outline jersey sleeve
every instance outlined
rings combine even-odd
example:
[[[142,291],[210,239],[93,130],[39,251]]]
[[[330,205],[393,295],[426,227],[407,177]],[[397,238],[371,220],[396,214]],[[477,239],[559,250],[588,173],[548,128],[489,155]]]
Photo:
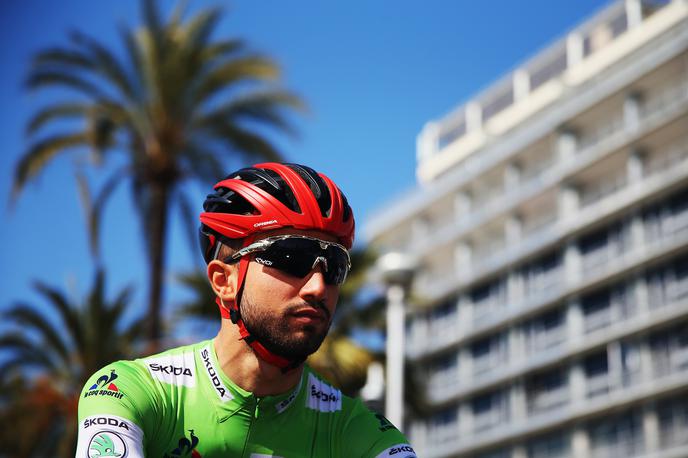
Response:
[[[78,412],[78,439],[76,456],[81,458],[104,457],[144,457],[144,441],[149,432],[146,428],[147,421],[154,413],[155,403],[152,397],[155,393],[155,388],[144,369],[133,361],[121,361],[111,364],[98,371],[89,378],[80,394]]]
[[[368,458],[382,458],[386,457],[403,458],[417,458],[415,452],[404,435],[390,422],[383,415],[374,413],[367,408],[360,400],[353,400],[355,404],[342,432],[341,441],[347,452],[347,456],[357,456]]]

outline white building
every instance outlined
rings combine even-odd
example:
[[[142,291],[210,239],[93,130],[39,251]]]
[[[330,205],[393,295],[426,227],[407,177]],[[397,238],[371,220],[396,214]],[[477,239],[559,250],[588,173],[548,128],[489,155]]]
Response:
[[[405,429],[421,457],[688,457],[688,0],[658,1],[625,0],[614,3],[446,117],[428,123],[417,138],[417,187],[404,199],[392,204],[366,226],[367,237],[379,251],[402,251],[416,257],[421,265],[411,292],[420,301],[407,314],[407,356],[421,369],[428,386],[423,394],[434,412],[427,418],[406,418]]]

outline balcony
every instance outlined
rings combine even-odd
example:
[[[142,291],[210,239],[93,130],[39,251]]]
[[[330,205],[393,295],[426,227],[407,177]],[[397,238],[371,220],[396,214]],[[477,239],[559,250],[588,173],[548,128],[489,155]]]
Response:
[[[560,387],[546,390],[542,390],[536,393],[532,393],[529,397],[527,405],[527,410],[529,415],[538,415],[560,407],[570,402],[570,390],[567,384]]]
[[[496,368],[503,368],[505,363],[507,362],[507,355],[505,351],[495,351],[491,350],[488,354],[483,356],[474,358],[473,361],[473,379],[479,379],[487,375]]]
[[[677,117],[688,108],[688,83],[682,82],[666,91],[675,96],[669,103],[662,105],[651,104],[649,108],[642,112],[639,122],[640,127],[636,129],[625,128],[619,129],[606,128],[601,130],[610,132],[608,136],[598,137],[577,154],[572,161],[554,161],[551,168],[540,170],[533,180],[526,182],[519,188],[511,189],[508,194],[496,196],[480,206],[474,206],[475,210],[463,218],[462,223],[445,226],[436,226],[429,237],[412,241],[411,250],[418,255],[438,249],[437,245],[442,245],[462,237],[500,215],[511,210],[520,203],[541,193],[548,188],[554,186],[583,169],[592,165],[609,154],[640,138],[649,132]],[[601,182],[599,189],[591,189],[583,198],[584,207],[591,206],[610,195],[618,194],[636,183],[626,183],[624,175],[617,180]],[[688,153],[684,143],[678,142],[670,147],[675,151],[668,153],[665,161],[650,162],[646,177],[657,173],[662,174],[679,166],[685,161]],[[481,270],[478,264],[476,269]]]
[[[591,398],[610,393],[615,387],[614,381],[607,372],[602,374],[591,377],[586,380],[586,397]]]
[[[438,391],[455,389],[461,382],[459,370],[456,368],[452,368],[436,372],[431,375],[428,381],[428,391],[431,393]]]
[[[618,438],[610,438],[606,441],[591,445],[590,458],[630,457],[640,455],[644,449],[644,442],[642,432],[639,431],[634,434],[624,435]]]
[[[496,408],[492,408],[482,412],[474,413],[473,420],[473,426],[474,434],[482,434],[501,425],[505,425],[508,421],[508,416],[504,410]]]
[[[526,353],[529,355],[539,354],[545,351],[555,349],[560,345],[565,342],[567,338],[566,329],[562,322],[562,325],[555,328],[534,330],[530,332],[526,333]]]
[[[628,24],[622,1],[611,4],[604,13],[595,17],[594,21],[616,17],[608,22],[592,25],[585,24],[517,70],[496,83],[487,90],[443,119],[429,124],[419,136],[418,163],[417,173],[421,181],[436,180],[448,166],[465,172],[471,155],[485,147],[485,135],[499,136],[507,134],[513,127],[530,120],[533,114],[549,109],[556,114],[565,111],[564,117],[550,116],[557,125],[571,117],[570,110],[554,110],[551,105],[575,105],[585,109],[589,106],[564,98],[567,92],[564,88],[576,87],[587,88],[591,79],[631,52],[636,51],[639,34],[649,33],[656,42],[652,50],[658,53],[663,37],[686,16],[685,7],[679,2],[671,2],[644,24],[633,23],[643,27],[629,27],[629,33],[624,33]],[[619,90],[628,82],[623,81],[604,92],[605,97]]]

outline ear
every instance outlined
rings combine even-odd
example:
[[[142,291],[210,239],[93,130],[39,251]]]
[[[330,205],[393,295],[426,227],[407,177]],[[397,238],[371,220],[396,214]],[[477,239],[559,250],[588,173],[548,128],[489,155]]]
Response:
[[[238,276],[238,266],[233,264],[229,265],[217,260],[212,260],[207,267],[207,277],[211,287],[216,295],[225,303],[233,303],[236,297]]]

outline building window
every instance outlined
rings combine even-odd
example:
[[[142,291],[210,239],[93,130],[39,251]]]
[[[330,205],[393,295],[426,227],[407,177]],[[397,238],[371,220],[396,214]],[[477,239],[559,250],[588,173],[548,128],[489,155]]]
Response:
[[[507,358],[507,353],[506,340],[505,336],[501,334],[497,334],[492,336],[475,341],[471,346],[471,351],[473,362],[473,372],[474,376],[480,376],[503,364]]]
[[[629,246],[630,239],[629,234],[628,227],[620,223],[617,223],[613,225],[583,236],[579,239],[578,244],[582,258],[583,272],[587,274],[593,273],[597,270],[606,266],[609,262],[614,260],[625,253]]]
[[[590,355],[585,358],[583,363],[586,377],[586,392],[588,397],[594,397],[609,392],[610,388],[608,357],[606,349],[604,351]]]
[[[496,391],[491,393],[485,394],[475,397],[472,401],[473,419],[474,429],[476,433],[482,432],[504,424],[508,421],[508,406],[507,399],[503,391]]]
[[[639,349],[637,343],[622,342],[620,347],[621,353],[621,360],[622,382],[624,386],[631,386],[641,381],[641,362]]]
[[[570,440],[569,435],[563,432],[556,432],[530,441],[527,446],[527,454],[528,458],[562,458],[570,456]]]
[[[584,317],[584,324],[585,332],[589,333],[599,329],[607,327],[612,323],[611,302],[610,296],[611,294],[609,289],[605,289],[589,294],[581,298],[581,306]]]
[[[504,448],[500,448],[502,449],[493,450],[475,455],[476,458],[511,458],[511,454],[510,450]]]
[[[569,401],[569,393],[566,375],[561,367],[557,369],[532,375],[525,381],[527,405],[529,414],[535,414],[547,411],[565,404]]]
[[[624,414],[611,417],[606,417],[591,423],[589,426],[589,432],[591,455],[592,458],[598,458],[633,456],[642,451],[644,442],[642,428],[638,412],[634,410]]]
[[[506,285],[503,278],[499,278],[479,285],[475,287],[471,290],[469,295],[473,306],[473,315],[475,323],[481,323],[495,317],[494,312],[503,309],[506,304]]]
[[[560,285],[562,278],[562,258],[560,252],[552,252],[525,266],[522,270],[522,274],[524,279],[525,293],[527,297],[536,296],[545,293]]]
[[[665,400],[658,404],[657,412],[659,421],[660,437],[660,448],[665,449],[688,445],[688,408],[688,396],[685,392],[682,396]]]
[[[650,336],[650,344],[654,374],[657,378],[677,373],[688,370],[688,322],[683,322],[666,329],[662,330],[655,333]]]
[[[636,307],[636,303],[631,284],[622,283],[624,284],[607,287],[585,295],[581,298],[581,306],[584,317],[584,328],[586,333],[590,333],[610,326],[621,320],[627,319],[635,314]]]
[[[649,301],[650,306],[654,308],[670,305],[674,305],[677,301],[685,299],[688,295],[688,256],[684,255],[675,259],[661,267],[650,271],[647,275],[647,285]]]
[[[450,353],[434,358],[428,365],[428,371],[429,389],[438,391],[445,390],[459,383],[458,368],[458,358],[456,353]]]
[[[565,329],[565,315],[563,309],[560,307],[547,312],[529,321],[524,324],[524,333],[526,341],[526,350],[531,354],[546,350],[555,347],[564,342],[566,338]]]
[[[668,236],[671,236],[688,230],[688,188],[675,193],[667,199],[661,202],[646,208],[643,213],[644,230],[646,241],[652,243],[659,241]]]
[[[429,421],[429,436],[431,442],[444,442],[454,440],[458,435],[458,414],[456,406],[439,411],[432,416]]]

